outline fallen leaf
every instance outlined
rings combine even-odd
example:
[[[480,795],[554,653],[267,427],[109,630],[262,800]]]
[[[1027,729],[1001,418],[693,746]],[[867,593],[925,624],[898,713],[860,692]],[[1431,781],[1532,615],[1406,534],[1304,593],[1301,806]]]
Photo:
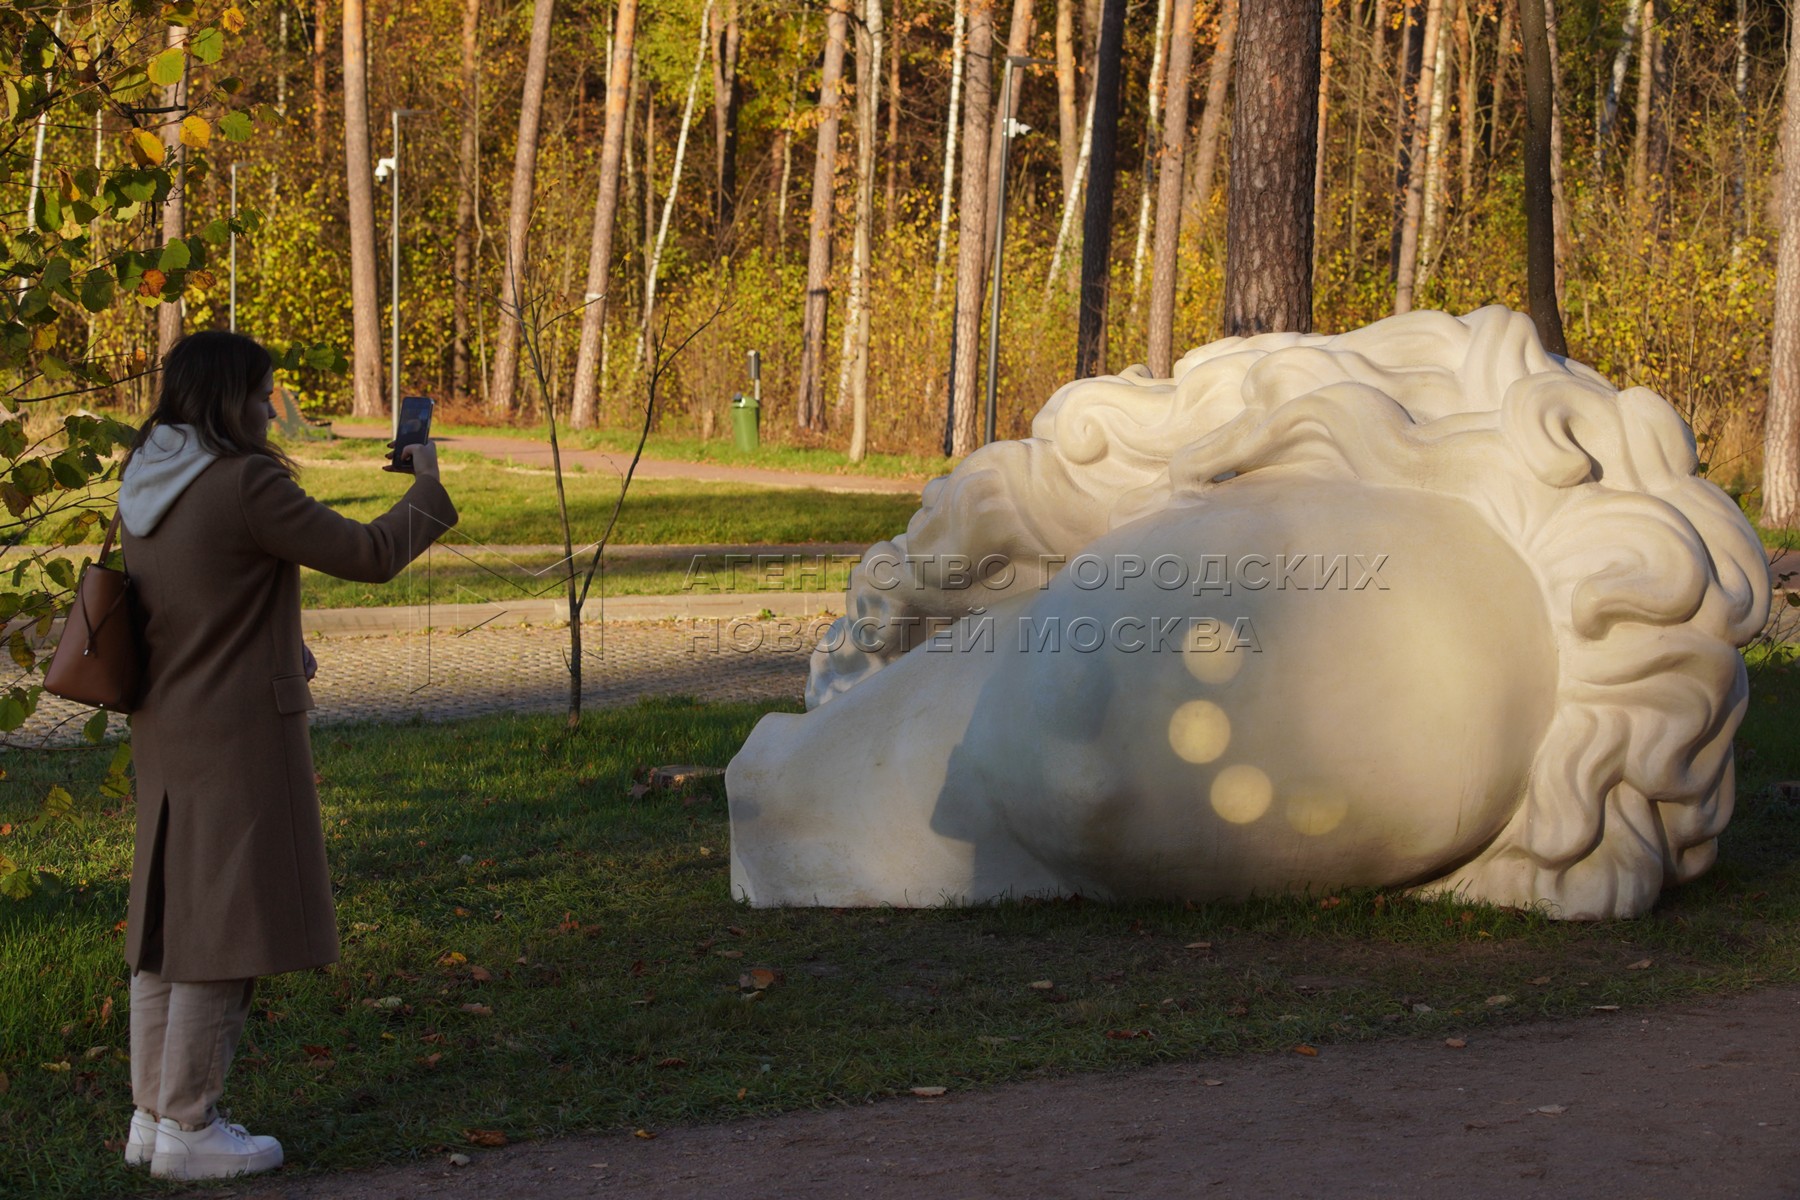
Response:
[[[1615,1012],[1620,1011],[1620,1005],[1614,1004],[1607,1004],[1605,1005],[1597,1005],[1591,1006],[1592,1011],[1601,1012]]]
[[[472,1144],[489,1147],[502,1147],[509,1143],[504,1131],[493,1130],[472,1129],[463,1131],[464,1138]]]
[[[470,976],[473,981],[481,983],[490,982],[492,977],[490,972],[479,966],[475,966],[470,968]]]
[[[1041,980],[1033,981],[1028,985],[1031,989],[1043,991],[1052,990],[1055,986],[1052,980],[1045,979]]]
[[[1419,1015],[1429,1014],[1435,1010],[1432,1007],[1423,1003],[1416,1003],[1412,1005],[1412,1012]]]
[[[733,936],[740,937],[746,936],[746,930],[740,927],[734,926],[727,926],[727,932]]]
[[[1529,986],[1544,986],[1549,984],[1552,980],[1551,976],[1546,975],[1534,978],[1528,981]]]
[[[657,1062],[656,1066],[659,1068],[670,1068],[683,1067],[689,1065],[685,1059],[678,1057],[667,1057]]]
[[[777,972],[767,968],[758,967],[751,969],[740,976],[740,988],[759,991],[767,989],[777,981],[778,977]]]
[[[490,1006],[478,1003],[467,1003],[460,1006],[462,1011],[473,1015],[482,1016],[492,1015],[493,1010]]]
[[[301,1049],[312,1062],[328,1062],[331,1058],[331,1048],[325,1045],[303,1044]]]
[[[1319,1051],[1315,1047],[1305,1044],[1294,1046],[1293,1052],[1299,1055],[1307,1057],[1318,1057]]]
[[[1649,969],[1653,964],[1653,959],[1649,958],[1645,958],[1626,965],[1624,969],[1633,971]]]
[[[96,1045],[89,1048],[83,1055],[84,1060],[91,1062],[107,1054],[111,1048],[104,1045]]]
[[[435,1052],[418,1058],[417,1062],[428,1069],[436,1067],[442,1057],[442,1052]]]
[[[438,961],[440,966],[453,966],[467,962],[466,956],[458,952],[452,951],[441,956]],[[459,915],[467,915],[463,910],[458,910]]]
[[[1147,1029],[1136,1030],[1132,1029],[1108,1030],[1105,1035],[1108,1039],[1117,1040],[1155,1040],[1154,1031]]]
[[[1537,1107],[1534,1111],[1539,1114],[1551,1116],[1556,1116],[1561,1115],[1567,1111],[1567,1106],[1554,1104]]]
[[[924,1098],[932,1098],[942,1096],[947,1093],[947,1088],[943,1086],[917,1086],[910,1089],[912,1095]]]
[[[632,800],[638,800],[650,793],[651,789],[648,785],[641,783],[633,785],[628,791],[628,797]]]
[[[652,1140],[657,1137],[657,1134],[641,1128],[634,1131],[634,1137],[646,1140]]]
[[[107,1024],[113,1015],[114,1007],[113,999],[109,996],[103,999],[99,1013],[98,1024],[103,1025]]]
[[[1198,942],[1189,943],[1184,947],[1191,950],[1208,950],[1212,949],[1212,943],[1209,941],[1196,941]]]
[[[718,956],[732,959],[743,958],[744,952],[740,950],[725,949],[717,951]]]
[[[389,1010],[400,1008],[404,1002],[402,996],[392,995],[365,1002],[373,1007]]]
[[[451,1166],[459,1168],[468,1166],[472,1161],[469,1155],[459,1153],[452,1153],[447,1160]]]
[[[1333,909],[1341,905],[1342,901],[1340,897],[1333,896],[1322,899],[1319,903],[1318,907],[1322,910],[1328,910]]]
[[[1223,1080],[1212,1078],[1201,1079],[1202,1086],[1213,1087],[1223,1086]]]
[[[740,1087],[737,1093],[737,1099],[741,1101],[745,1099],[747,1095],[747,1087]]]
[[[1452,1049],[1461,1049],[1466,1048],[1467,1043],[1464,1039],[1452,1037],[1445,1040],[1445,1046]]]
[[[1495,995],[1487,998],[1485,1004],[1491,1007],[1497,1007],[1507,1005],[1514,1002],[1513,998],[1509,995]]]

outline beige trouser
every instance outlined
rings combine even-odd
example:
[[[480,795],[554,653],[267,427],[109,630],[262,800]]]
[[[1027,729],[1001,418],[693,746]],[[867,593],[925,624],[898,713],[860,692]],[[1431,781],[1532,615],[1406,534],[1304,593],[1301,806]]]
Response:
[[[172,1118],[188,1129],[201,1129],[215,1120],[217,1103],[250,1008],[255,979],[196,982],[167,982],[149,970],[135,971],[130,984],[130,1053],[133,1096],[136,1106],[162,1118]]]

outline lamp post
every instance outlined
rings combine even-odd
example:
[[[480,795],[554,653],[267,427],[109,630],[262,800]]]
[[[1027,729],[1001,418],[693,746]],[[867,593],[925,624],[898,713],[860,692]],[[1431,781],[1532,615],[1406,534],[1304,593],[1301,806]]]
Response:
[[[390,229],[390,368],[389,401],[394,434],[397,440],[400,403],[400,178],[401,120],[402,116],[421,115],[429,110],[397,108],[390,110],[392,146],[392,155],[379,160],[375,170],[376,179],[389,181],[391,206]]]
[[[1037,65],[1054,65],[1054,60],[1008,54],[1005,65],[1000,105],[1004,120],[999,150],[1000,154],[994,256],[992,271],[992,310],[990,318],[986,384],[985,444],[991,444],[996,436],[999,333],[1003,293],[1003,256],[1005,233],[1007,186],[1007,171],[1011,140],[1016,136],[1030,131],[1030,127],[1011,117],[1011,98],[1014,69]]]

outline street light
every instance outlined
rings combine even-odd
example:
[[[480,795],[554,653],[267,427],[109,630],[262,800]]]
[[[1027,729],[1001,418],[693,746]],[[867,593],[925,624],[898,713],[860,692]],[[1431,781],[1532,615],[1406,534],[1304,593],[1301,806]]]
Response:
[[[430,110],[398,108],[390,110],[392,138],[392,155],[378,160],[375,171],[376,181],[389,181],[391,204],[390,300],[391,330],[389,400],[395,438],[397,439],[400,402],[400,165],[400,121],[402,116],[421,115]]]
[[[1010,146],[1013,137],[1030,131],[1030,127],[1010,116],[1013,73],[1016,68],[1038,65],[1055,65],[1054,60],[1008,54],[1004,70],[1000,112],[1005,115],[1001,138],[994,257],[992,272],[992,312],[990,317],[986,388],[985,445],[995,441],[996,429],[999,332],[1002,303],[1002,271],[1006,213],[1007,174]]]

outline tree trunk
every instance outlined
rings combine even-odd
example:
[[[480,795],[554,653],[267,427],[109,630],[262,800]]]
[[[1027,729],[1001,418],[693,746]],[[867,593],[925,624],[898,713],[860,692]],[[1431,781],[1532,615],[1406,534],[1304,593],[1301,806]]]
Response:
[[[1092,143],[1086,190],[1078,315],[1076,378],[1087,378],[1107,372],[1107,319],[1109,306],[1111,249],[1126,0],[1104,0],[1098,41]]]
[[[1770,392],[1765,418],[1761,525],[1773,529],[1800,528],[1800,168],[1800,58],[1800,21],[1790,19],[1781,138],[1780,230],[1777,255],[1770,366]]]
[[[1143,269],[1149,246],[1152,200],[1156,187],[1157,162],[1161,143],[1162,96],[1168,33],[1168,0],[1157,0],[1151,70],[1147,84],[1147,113],[1142,144],[1141,178],[1135,241],[1132,257],[1131,303],[1134,314],[1141,295]]]
[[[323,166],[325,160],[326,124],[329,106],[327,85],[328,75],[328,17],[331,10],[331,0],[314,0],[314,28],[312,74],[312,101],[311,114],[313,147],[315,160]]]
[[[1225,336],[1246,336],[1274,330],[1308,332],[1312,326],[1312,194],[1321,16],[1320,0],[1261,0],[1246,6],[1237,71],[1231,145],[1254,153],[1236,153],[1230,174],[1223,330]]]
[[[1746,188],[1749,164],[1748,92],[1749,70],[1749,28],[1747,0],[1736,0],[1735,24],[1733,177],[1731,182],[1732,212],[1732,247],[1734,259],[1738,256],[1748,231]]]
[[[372,160],[368,121],[367,78],[364,0],[344,0],[342,34],[344,74],[345,155],[349,233],[351,246],[353,414],[359,417],[378,417],[385,411],[382,397],[380,315],[378,295]]]
[[[850,334],[848,383],[852,408],[852,430],[848,451],[849,462],[861,462],[866,454],[868,417],[868,387],[870,336],[869,290],[871,273],[875,145],[884,32],[881,0],[863,0],[863,15],[857,29],[857,184],[852,276],[846,324]]]
[[[1544,349],[1560,356],[1567,353],[1555,288],[1554,238],[1554,212],[1550,164],[1550,127],[1553,102],[1547,27],[1542,0],[1519,0],[1521,39],[1525,57],[1526,130],[1523,166],[1527,228],[1528,307]]]
[[[1412,108],[1407,159],[1409,165],[1396,274],[1395,314],[1411,311],[1419,256],[1419,244],[1425,181],[1429,166],[1424,161],[1430,134],[1432,99],[1435,95],[1436,69],[1441,38],[1442,0],[1428,0],[1421,42],[1423,49]],[[1526,4],[1541,3],[1541,0],[1524,0]],[[1413,163],[1428,169],[1412,169]]]
[[[1501,113],[1509,60],[1514,36],[1513,19],[1516,8],[1516,0],[1498,0],[1500,12],[1496,44],[1496,58],[1491,87],[1488,133],[1488,155],[1490,162],[1497,159],[1501,127]]]
[[[1440,20],[1434,54],[1435,60],[1424,168],[1423,202],[1416,279],[1427,278],[1435,261],[1441,228],[1445,149],[1447,142],[1449,110],[1449,23]]]
[[[1654,88],[1654,50],[1657,34],[1653,0],[1643,0],[1637,95],[1631,161],[1631,201],[1634,206],[1642,204],[1649,189],[1649,137],[1652,120],[1652,96]]]
[[[968,0],[968,34],[966,47],[964,108],[962,134],[964,160],[958,214],[958,244],[951,389],[947,398],[953,455],[966,455],[978,446],[980,406],[975,392],[986,275],[983,245],[988,198],[988,137],[990,132],[993,42],[993,0]]]
[[[897,213],[897,163],[899,155],[901,93],[901,39],[905,26],[900,17],[898,0],[895,2],[892,23],[894,37],[886,53],[889,66],[889,88],[883,216],[884,238],[891,238]]]
[[[947,254],[957,151],[961,139],[956,135],[964,78],[966,71],[967,45],[966,31],[968,0],[953,0],[954,12],[951,80],[944,146],[943,164],[932,293],[934,307],[940,297]]]
[[[1074,216],[1082,193],[1091,155],[1094,123],[1094,103],[1096,92],[1090,89],[1077,156],[1077,184],[1074,190],[1065,194],[1061,216],[1049,271],[1046,279],[1045,294],[1049,294],[1059,275],[1074,224]]]
[[[461,71],[462,101],[458,188],[454,247],[452,381],[452,395],[460,402],[468,397],[470,374],[470,307],[472,294],[478,287],[474,269],[474,219],[479,187],[479,40],[480,0],[464,0],[461,47]]]
[[[1459,181],[1456,204],[1459,229],[1466,236],[1475,201],[1474,167],[1478,137],[1477,74],[1477,44],[1468,0],[1459,0],[1456,29],[1459,93],[1458,99],[1459,143],[1458,155]]]
[[[1055,36],[1056,76],[1058,89],[1059,149],[1061,165],[1062,194],[1066,206],[1079,186],[1078,170],[1080,130],[1077,96],[1077,69],[1074,40],[1074,0],[1057,0]]]
[[[699,83],[708,55],[710,39],[710,20],[714,7],[713,0],[706,0],[700,18],[697,48],[687,87],[671,172],[671,182],[646,264],[644,308],[637,357],[642,363],[647,377],[655,370],[656,345],[652,333],[660,265],[679,192]]]
[[[1174,0],[1168,63],[1167,103],[1160,154],[1154,249],[1152,255],[1147,364],[1152,377],[1167,378],[1172,372],[1174,305],[1177,278],[1179,233],[1182,217],[1183,161],[1185,146],[1194,18],[1194,0]]]
[[[1211,202],[1221,132],[1228,88],[1233,72],[1240,0],[1222,0],[1218,38],[1213,50],[1208,71],[1208,87],[1197,140],[1195,165],[1184,200],[1184,209],[1198,220],[1203,220]]]
[[[784,258],[786,242],[785,233],[787,208],[792,178],[794,136],[792,130],[792,124],[798,112],[800,70],[796,69],[790,80],[790,94],[787,109],[787,120],[779,133],[780,161],[779,181],[775,222],[775,245]]]
[[[528,239],[533,205],[536,161],[555,0],[535,0],[521,102],[508,214],[508,226],[499,310],[501,318],[496,345],[490,398],[493,408],[504,415],[513,411],[519,346],[529,289]]]
[[[1557,39],[1557,20],[1555,0],[1544,0],[1546,36],[1551,77],[1550,165],[1553,211],[1555,284],[1559,308],[1564,294],[1566,267],[1569,255],[1569,231],[1563,179],[1563,126],[1560,114],[1563,91],[1563,84],[1559,49]]]
[[[798,425],[805,430],[822,431],[825,427],[825,407],[823,401],[825,355],[829,302],[828,278],[831,270],[834,187],[840,112],[840,92],[848,19],[848,0],[830,0],[826,26],[827,36],[818,108],[820,113],[812,194],[808,264],[804,305],[802,357],[796,411]]]
[[[715,143],[715,246],[721,246],[735,212],[737,127],[740,98],[737,69],[740,43],[738,0],[727,0],[726,7],[713,9],[712,49],[713,53],[713,96]]]
[[[187,148],[180,138],[181,123],[187,112],[191,57],[184,54],[182,77],[162,90],[161,101],[167,111],[162,127],[166,165],[171,173],[173,184],[164,202],[161,215],[162,238],[165,243],[185,236],[185,203],[187,188]],[[183,302],[177,300],[157,306],[158,349],[157,360],[160,365],[183,334]],[[166,32],[166,46],[179,47],[188,39],[186,28],[170,25]]]
[[[1323,240],[1324,212],[1324,190],[1327,171],[1327,151],[1331,82],[1333,65],[1331,0],[1322,5],[1320,32],[1320,57],[1312,202],[1314,227],[1313,244],[1313,261],[1315,273],[1319,248]]]
[[[1406,5],[1397,48],[1398,64],[1396,71],[1397,87],[1395,98],[1395,177],[1392,195],[1393,216],[1389,260],[1390,278],[1397,282],[1400,276],[1403,233],[1406,223],[1406,204],[1412,190],[1415,152],[1414,142],[1419,120],[1420,73],[1424,60],[1423,8],[1418,0]]]
[[[609,298],[612,248],[620,187],[620,169],[624,146],[628,138],[627,110],[632,78],[639,0],[620,0],[613,37],[597,198],[593,218],[581,329],[571,400],[571,423],[577,430],[591,426],[597,417],[598,368]]]
[[[987,199],[983,229],[983,263],[992,263],[999,215],[997,201],[1002,163],[1001,147],[1008,121],[1017,117],[1024,80],[1024,69],[1016,67],[1012,73],[1011,91],[1005,111],[995,106],[988,146],[987,164],[988,168]],[[1006,52],[1008,56],[1028,57],[1034,27],[1032,0],[1014,0]],[[1004,76],[1005,68],[1002,60],[1000,75]]]
[[[1637,42],[1639,25],[1644,8],[1634,0],[1628,0],[1621,35],[1621,40],[1613,58],[1595,141],[1595,170],[1597,178],[1604,167],[1605,155],[1609,144],[1632,54]]]

